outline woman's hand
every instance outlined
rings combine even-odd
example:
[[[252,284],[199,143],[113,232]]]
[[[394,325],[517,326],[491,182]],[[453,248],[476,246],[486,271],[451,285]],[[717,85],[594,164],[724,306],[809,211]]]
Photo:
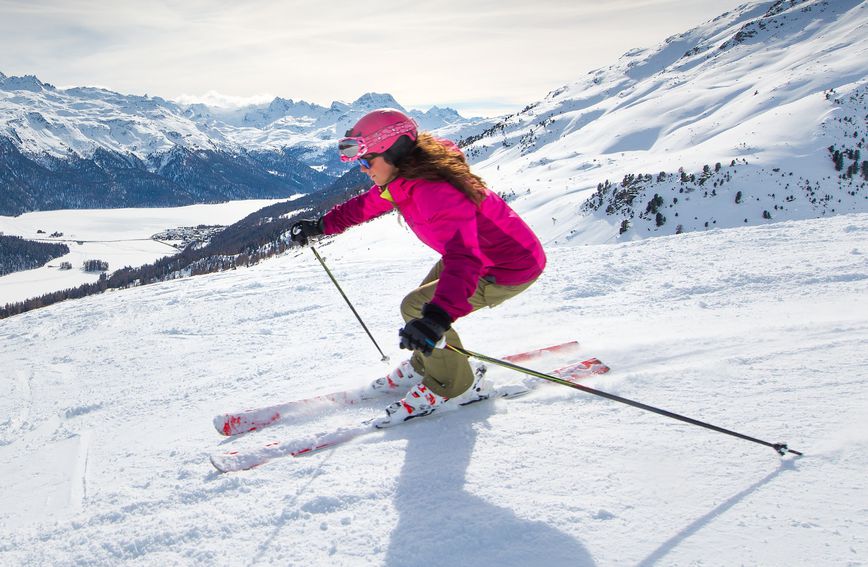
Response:
[[[322,218],[317,219],[303,219],[293,224],[290,229],[290,237],[292,241],[297,242],[302,245],[306,245],[309,237],[322,235],[324,231],[322,225]]]
[[[399,331],[400,340],[399,345],[401,349],[418,350],[427,356],[431,355],[436,345],[451,326],[452,320],[446,311],[436,305],[428,303],[424,306],[422,312],[423,317],[411,320]]]

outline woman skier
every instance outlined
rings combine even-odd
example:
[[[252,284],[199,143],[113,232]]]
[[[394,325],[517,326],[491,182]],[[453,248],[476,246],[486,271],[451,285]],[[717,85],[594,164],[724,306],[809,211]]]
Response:
[[[474,373],[466,357],[452,351],[433,347],[444,337],[451,346],[463,346],[451,324],[478,308],[495,306],[527,289],[541,274],[547,261],[540,241],[524,221],[470,169],[462,152],[452,142],[418,131],[413,120],[396,109],[378,109],[367,114],[354,125],[338,143],[342,162],[356,161],[374,184],[368,191],[334,207],[321,218],[301,220],[291,227],[291,239],[304,244],[308,237],[336,234],[397,208],[414,234],[442,256],[417,288],[404,297],[400,310],[406,325],[399,331],[399,347],[414,351],[411,358],[371,385],[375,388],[408,388],[404,398],[386,407],[386,415],[373,421],[376,427],[385,427],[431,413],[446,402],[464,404],[487,396],[490,386],[479,377],[474,385]]]

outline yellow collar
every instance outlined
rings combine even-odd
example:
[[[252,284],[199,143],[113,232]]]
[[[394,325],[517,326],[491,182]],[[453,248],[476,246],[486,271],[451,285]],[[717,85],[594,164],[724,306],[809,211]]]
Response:
[[[395,203],[394,199],[388,189],[388,185],[384,187],[380,194],[381,197],[386,200],[392,203],[392,204],[396,204]]]

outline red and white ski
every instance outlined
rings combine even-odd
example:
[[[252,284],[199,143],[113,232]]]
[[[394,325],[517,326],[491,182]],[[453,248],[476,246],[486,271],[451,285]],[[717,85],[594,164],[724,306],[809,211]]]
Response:
[[[275,441],[256,449],[226,452],[221,454],[213,454],[210,458],[212,464],[220,472],[228,472],[246,470],[262,465],[276,458],[292,456],[297,457],[310,454],[345,443],[359,437],[379,430],[373,425],[372,419],[354,426],[341,428],[304,439],[294,439],[286,441]],[[573,382],[608,372],[610,368],[595,358],[585,360],[561,367],[548,374]],[[521,385],[507,385],[496,387],[488,397],[478,400],[478,402],[499,398],[514,398],[528,393],[534,388],[545,381],[537,378],[527,380]],[[433,416],[463,407],[457,405],[438,410]]]
[[[219,415],[213,419],[213,423],[218,432],[226,436],[233,436],[258,430],[291,417],[319,414],[324,406],[335,405],[348,406],[379,398],[394,392],[380,389],[375,390],[367,385],[361,387],[314,397],[290,401],[281,404]],[[507,356],[503,359],[515,363],[531,361],[552,354],[566,354],[576,351],[580,345],[575,340],[565,343]]]

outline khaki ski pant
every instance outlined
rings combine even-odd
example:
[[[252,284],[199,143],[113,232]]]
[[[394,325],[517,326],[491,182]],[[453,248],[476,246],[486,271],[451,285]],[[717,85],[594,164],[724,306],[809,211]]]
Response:
[[[418,373],[423,376],[423,384],[438,395],[449,398],[457,397],[472,386],[474,375],[467,358],[455,352],[443,349],[435,349],[430,356],[425,356],[419,351],[414,351],[410,362]],[[405,322],[422,317],[422,307],[432,300],[443,266],[440,260],[424,279],[418,288],[408,294],[401,303],[401,313]],[[499,285],[480,278],[477,289],[468,300],[474,311],[486,307],[494,307],[528,289],[536,280],[523,284],[514,286]],[[460,338],[452,327],[445,335],[446,342],[456,347],[463,348]]]

